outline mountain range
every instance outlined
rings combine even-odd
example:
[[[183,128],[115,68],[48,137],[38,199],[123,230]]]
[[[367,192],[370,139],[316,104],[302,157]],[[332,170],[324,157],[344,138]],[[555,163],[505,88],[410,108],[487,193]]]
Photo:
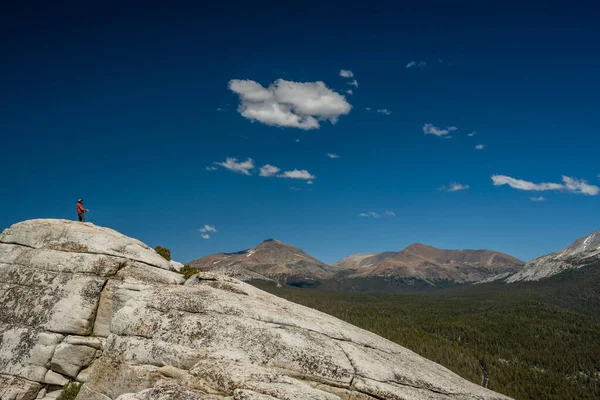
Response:
[[[600,260],[600,231],[595,231],[577,240],[564,249],[535,259],[527,263],[504,253],[492,250],[445,250],[419,243],[412,244],[402,250],[370,254],[360,253],[351,255],[330,266],[298,248],[274,239],[267,240],[252,248],[233,253],[222,253],[206,256],[188,263],[193,267],[201,270],[219,272],[246,281],[261,280],[296,286],[311,286],[320,285],[326,288],[348,290],[396,290],[404,288],[428,288],[492,282],[513,283],[545,279],[569,270],[580,268]]]
[[[273,239],[269,239],[252,248],[233,253],[221,253],[207,256],[188,263],[194,268],[221,273],[246,281],[265,280],[297,286],[307,286],[329,282],[360,283],[364,280],[381,280],[414,286],[434,287],[440,284],[461,284],[477,282],[504,274],[511,274],[519,271],[526,263],[503,253],[490,250],[443,250],[418,243],[413,244],[398,252],[386,252],[375,254],[356,254],[345,258],[333,265],[326,264],[295,247]]]
[[[399,252],[387,252],[374,255],[366,258],[351,256],[337,263],[352,271],[348,278],[380,277],[421,279],[427,281],[446,281],[458,283],[467,283],[476,282],[501,273],[517,272],[524,266],[524,262],[506,254],[490,250],[444,250],[419,243],[414,243]],[[359,261],[352,266],[351,260]]]

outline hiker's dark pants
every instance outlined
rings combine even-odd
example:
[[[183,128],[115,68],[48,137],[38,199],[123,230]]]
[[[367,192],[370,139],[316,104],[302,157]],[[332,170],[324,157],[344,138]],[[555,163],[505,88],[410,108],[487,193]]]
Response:
[[[78,218],[80,222],[85,222],[85,214],[83,213],[78,213]]]

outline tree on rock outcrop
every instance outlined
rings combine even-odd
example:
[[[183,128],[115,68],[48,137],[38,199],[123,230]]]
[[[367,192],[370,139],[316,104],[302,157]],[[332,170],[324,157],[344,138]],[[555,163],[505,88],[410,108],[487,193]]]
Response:
[[[155,249],[156,252],[168,261],[171,261],[171,253],[170,249],[162,247],[163,246],[156,246]]]

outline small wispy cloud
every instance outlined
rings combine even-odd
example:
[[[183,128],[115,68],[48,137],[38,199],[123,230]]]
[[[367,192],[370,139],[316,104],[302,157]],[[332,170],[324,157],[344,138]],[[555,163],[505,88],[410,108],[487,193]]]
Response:
[[[345,91],[347,94],[352,95],[353,94],[353,90],[351,89],[349,89]]]
[[[299,143],[300,141],[297,137],[295,140],[295,143]]]
[[[359,217],[374,218],[380,218],[381,216],[380,214],[373,212],[367,212],[365,213],[361,213],[360,212]]]
[[[369,107],[365,107],[365,110],[369,112],[371,112],[371,108]]]
[[[268,164],[266,164],[260,168],[259,175],[263,177],[270,177],[274,176],[281,171],[278,167]]]
[[[464,185],[460,183],[456,182],[451,182],[448,186],[444,185],[439,188],[440,191],[455,192],[469,189],[471,187],[468,185]]]
[[[386,115],[390,115],[392,112],[390,110],[383,108],[385,109],[378,109],[377,112],[378,113]]]
[[[218,169],[217,167],[213,166],[206,166],[205,169],[207,171],[214,171]]]
[[[251,175],[250,170],[255,169],[254,161],[249,158],[245,162],[240,162],[235,158],[227,157],[225,162],[215,162],[214,164],[222,167],[234,172],[239,173],[246,175]]]
[[[203,233],[210,232],[216,233],[217,231],[215,227],[210,225],[204,225],[203,227],[198,230]]]
[[[530,197],[530,200],[536,202],[541,202],[546,200],[546,198],[541,196],[539,197]]]
[[[352,81],[347,83],[348,85],[355,86],[357,89],[359,86],[359,85],[356,79],[352,80]]]
[[[338,159],[339,157],[340,156],[334,153],[329,153],[325,154],[328,155],[326,156],[332,159]]]
[[[517,179],[503,175],[493,175],[492,179],[494,186],[507,185],[517,190],[532,191],[564,191],[577,194],[582,194],[594,196],[600,193],[600,187],[589,184],[584,180],[566,176],[562,176],[563,183],[549,183],[545,182],[541,183],[535,183],[528,181]]]
[[[208,240],[210,239],[210,235],[208,234],[203,234],[201,235],[202,239]]]
[[[354,75],[352,71],[351,70],[347,70],[341,69],[339,75],[344,78],[352,78]]]
[[[301,189],[296,187],[290,186],[290,190],[293,191],[301,191]]]
[[[359,217],[366,218],[381,218],[383,213],[383,216],[392,217],[396,217],[396,212],[387,210],[382,213],[372,212],[364,212],[359,214]]]
[[[218,109],[217,107],[217,111],[221,112],[225,110],[224,109],[219,107]]]
[[[415,62],[417,61],[412,61],[405,65],[407,69],[414,68],[418,68],[423,69],[427,67],[427,63],[423,61]]]
[[[484,149],[485,145],[481,144],[479,144],[475,146],[475,149],[480,150]]]
[[[311,174],[306,170],[302,170],[294,169],[295,170],[285,171],[281,174],[277,176],[280,178],[297,179],[308,180],[312,180],[316,178],[315,176]]]
[[[306,184],[311,185],[313,184],[313,181],[312,180],[308,180],[306,183]]]
[[[435,126],[429,123],[428,123],[423,126],[423,131],[425,135],[431,134],[436,136],[441,137],[448,135],[449,133],[458,129],[457,127],[453,126],[448,127],[444,129]]]
[[[468,137],[472,137],[476,135],[476,131],[474,131],[468,134],[467,135]]]

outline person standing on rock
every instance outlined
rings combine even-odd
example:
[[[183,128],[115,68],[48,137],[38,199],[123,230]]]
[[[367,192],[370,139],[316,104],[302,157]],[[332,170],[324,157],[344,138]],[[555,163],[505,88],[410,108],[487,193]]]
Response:
[[[89,212],[89,210],[84,208],[83,205],[83,199],[79,199],[77,205],[77,210],[78,218],[80,222],[85,222],[85,213],[88,212]]]

